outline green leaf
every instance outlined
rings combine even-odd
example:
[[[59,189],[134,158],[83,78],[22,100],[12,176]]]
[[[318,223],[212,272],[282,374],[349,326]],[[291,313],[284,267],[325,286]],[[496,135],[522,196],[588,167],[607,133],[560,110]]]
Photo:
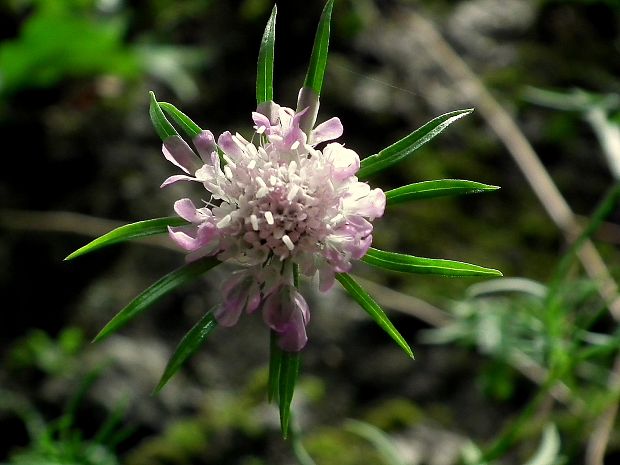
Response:
[[[188,359],[193,356],[204,343],[209,335],[218,326],[212,309],[204,315],[202,319],[185,335],[178,345],[173,355],[169,360],[162,376],[154,392],[159,392],[164,386],[177,372]]]
[[[168,226],[180,226],[188,223],[180,217],[165,217],[154,219],[141,221],[125,225],[115,229],[94,240],[70,254],[63,260],[69,260],[107,246],[121,242],[154,235],[166,233]]]
[[[274,5],[271,15],[267,23],[261,42],[259,53],[257,71],[256,92],[257,104],[268,102],[273,100],[273,81],[274,59],[275,35],[275,30],[277,10],[277,6]]]
[[[278,401],[279,385],[280,374],[283,352],[278,345],[277,342],[278,334],[272,330],[270,332],[270,358],[269,365],[268,388],[268,402]]]
[[[318,96],[321,93],[325,70],[327,64],[331,18],[334,0],[328,0],[323,10],[316,33],[308,70],[306,76],[304,83],[304,87],[311,88]]]
[[[299,371],[300,361],[300,352],[290,352],[282,351],[280,363],[278,390],[278,396],[280,416],[281,430],[284,438],[288,438],[291,415],[290,409],[296,383]]]
[[[288,437],[290,430],[290,422],[291,416],[290,407],[294,392],[295,386],[299,371],[300,359],[300,352],[285,352],[277,345],[278,335],[273,329],[270,333],[270,356],[268,386],[268,400],[277,402],[279,406],[281,428],[284,439]]]
[[[500,187],[472,181],[452,179],[443,179],[414,183],[385,192],[387,204],[391,205],[413,200],[477,193],[497,190]]]
[[[336,278],[341,284],[347,292],[373,319],[405,352],[409,357],[414,358],[413,352],[406,341],[394,326],[381,308],[367,292],[349,275],[345,273],[337,273]]]
[[[370,248],[362,260],[371,265],[390,270],[408,273],[429,274],[435,274],[445,276],[503,276],[500,271],[462,262],[440,259],[431,259],[396,253]]]
[[[92,342],[99,341],[116,331],[140,314],[161,298],[177,288],[196,279],[209,270],[222,262],[212,257],[207,257],[187,264],[166,275],[148,288],[135,298],[110,321],[99,333]]]
[[[185,114],[179,110],[173,105],[169,103],[165,102],[159,102],[160,108],[173,118],[173,119],[181,128],[188,137],[193,138],[199,135],[203,130],[195,123]]]
[[[409,156],[416,150],[439,134],[451,124],[461,118],[471,113],[474,109],[466,109],[450,112],[435,118],[407,136],[388,147],[382,150],[377,154],[370,156],[361,161],[361,167],[357,174],[358,179],[364,179],[376,173],[385,169]]]
[[[150,101],[149,114],[155,130],[162,141],[164,141],[171,137],[178,135],[178,133],[168,120],[166,118],[159,104],[156,99],[154,92],[150,91],[149,93],[150,97]]]

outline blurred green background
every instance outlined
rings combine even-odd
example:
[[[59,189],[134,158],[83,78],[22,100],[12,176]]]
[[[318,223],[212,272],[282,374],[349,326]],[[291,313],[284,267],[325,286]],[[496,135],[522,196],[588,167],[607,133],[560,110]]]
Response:
[[[534,149],[583,226],[615,179],[610,154],[619,154],[620,94],[620,4],[615,0],[474,0],[446,1],[336,0],[329,59],[319,120],[340,116],[345,129],[344,142],[362,156],[373,154],[441,113],[473,106],[479,111],[455,124],[404,163],[372,180],[384,190],[411,182],[442,178],[470,179],[503,187],[492,194],[431,200],[393,207],[375,226],[377,247],[423,256],[461,260],[501,269],[509,279],[490,289],[470,287],[482,281],[379,273],[359,265],[354,272],[379,286],[369,287],[417,352],[412,363],[339,289],[323,295],[306,285],[313,314],[295,406],[299,435],[287,444],[279,436],[276,408],[265,403],[269,338],[259,318],[245,318],[236,328],[218,330],[182,373],[158,396],[150,395],[177,340],[216,301],[225,270],[213,270],[203,282],[173,295],[100,346],[87,343],[107,321],[143,288],[183,262],[183,255],[162,243],[120,245],[66,264],[63,257],[116,224],[170,215],[175,200],[189,194],[187,185],[158,189],[170,171],[148,117],[148,90],[172,103],[217,135],[227,129],[247,135],[255,105],[254,86],[257,50],[272,0],[1,0],[0,5],[0,139],[4,140],[0,173],[0,278],[3,302],[0,347],[0,462],[31,465],[56,464],[200,465],[359,464],[596,463],[590,450],[601,418],[617,405],[619,392],[610,375],[620,341],[609,304],[578,265],[558,274],[559,260],[569,257],[567,238],[547,214],[509,152],[511,137],[499,139],[493,129],[493,115],[479,109],[479,94],[466,92],[474,84],[453,79],[454,52],[465,60],[476,81],[503,108]],[[274,98],[282,105],[294,106],[306,67],[323,1],[278,2]],[[612,207],[592,237],[612,278],[619,278],[620,213]],[[620,458],[620,431],[613,416],[604,446],[609,464]],[[432,24],[447,42],[436,42],[423,25]]]

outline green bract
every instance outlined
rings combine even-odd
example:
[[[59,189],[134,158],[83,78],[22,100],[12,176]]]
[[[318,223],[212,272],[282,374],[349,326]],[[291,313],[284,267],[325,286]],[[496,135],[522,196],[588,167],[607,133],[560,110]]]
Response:
[[[178,217],[166,217],[136,222],[119,227],[94,240],[73,252],[64,259],[70,260],[85,254],[110,245],[144,237],[166,233],[168,230],[168,226],[180,226],[188,222]]]
[[[170,378],[176,374],[176,373],[186,361],[198,351],[212,331],[216,328],[217,324],[212,310],[206,313],[203,317],[182,339],[168,363],[155,390],[157,392],[161,390]]]
[[[187,264],[168,274],[156,282],[135,298],[110,321],[99,333],[93,341],[98,341],[103,339],[119,329],[151,306],[155,302],[175,289],[198,278],[206,272],[221,263],[216,258],[206,257]]]
[[[422,258],[404,254],[382,251],[374,248],[370,248],[362,260],[368,264],[389,270],[409,273],[426,274],[435,274],[445,276],[503,276],[500,271],[466,263],[451,260]]]
[[[439,180],[425,181],[400,187],[386,192],[386,200],[388,205],[396,204],[408,201],[457,195],[479,193],[497,190],[499,187],[472,181],[451,179],[443,179]]]
[[[466,109],[450,112],[435,118],[409,135],[377,153],[362,160],[360,169],[357,174],[359,179],[365,179],[377,173],[406,158],[423,145],[438,135],[451,124],[461,118],[471,113],[474,109]]]

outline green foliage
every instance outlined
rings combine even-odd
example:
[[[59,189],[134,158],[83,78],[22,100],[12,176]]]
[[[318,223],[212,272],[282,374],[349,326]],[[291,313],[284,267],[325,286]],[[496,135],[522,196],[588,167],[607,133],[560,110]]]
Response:
[[[389,270],[409,273],[428,274],[436,274],[444,276],[503,276],[500,271],[466,263],[455,261],[440,259],[431,259],[391,252],[382,251],[371,247],[362,259],[365,263],[385,269]]]
[[[49,375],[59,375],[67,372],[74,363],[74,356],[82,349],[85,340],[83,332],[78,328],[69,327],[62,330],[56,339],[51,338],[46,332],[38,329],[32,330],[12,347],[8,357],[8,366],[20,371],[33,366]]]
[[[273,100],[273,81],[274,59],[275,35],[275,27],[276,23],[277,7],[274,5],[271,15],[267,23],[261,43],[259,52],[257,68],[256,91],[257,104],[268,102]]]
[[[438,135],[451,124],[461,118],[471,113],[474,109],[467,109],[450,112],[442,115],[435,118],[407,136],[381,151],[362,160],[360,169],[357,174],[358,179],[363,180],[401,161],[409,156],[415,151]]]
[[[169,361],[161,378],[155,390],[160,391],[172,376],[174,376],[186,361],[196,353],[201,346],[205,343],[207,338],[216,327],[217,323],[212,309],[204,315],[202,319],[183,337]]]
[[[334,0],[328,0],[324,8],[319,22],[311,55],[308,69],[304,83],[304,87],[311,89],[319,97],[321,93],[325,71],[327,65],[330,31],[331,17],[333,8]]]
[[[24,88],[51,86],[68,77],[80,77],[104,74],[112,74],[127,78],[135,78],[139,76],[140,70],[139,62],[135,53],[124,45],[125,21],[118,17],[108,18],[103,17],[97,18],[90,15],[74,1],[64,2],[37,2],[35,11],[26,19],[17,38],[5,41],[0,45],[0,95],[7,95]]]
[[[93,341],[100,341],[118,330],[134,318],[146,310],[157,301],[180,286],[187,284],[195,280],[220,263],[217,259],[210,257],[206,257],[187,264],[168,274],[152,285],[140,294],[115,316],[99,333]]]
[[[193,138],[199,135],[203,130],[195,123],[185,114],[179,110],[173,105],[169,103],[165,102],[158,102],[160,108],[171,116],[174,120],[181,128],[188,137]]]
[[[413,352],[406,341],[394,326],[381,308],[367,292],[349,275],[345,273],[338,273],[336,278],[347,292],[373,319],[401,348],[409,357],[414,358]]]
[[[159,103],[156,99],[154,92],[150,91],[149,93],[150,97],[149,113],[154,129],[162,141],[165,141],[170,138],[179,135],[177,131],[167,119],[165,116]]]
[[[88,390],[101,374],[101,369],[96,369],[88,374],[81,382],[76,393],[71,398],[62,417],[47,423],[40,414],[26,401],[20,405],[18,396],[7,408],[15,410],[22,418],[27,427],[30,437],[30,443],[25,447],[14,451],[10,456],[10,463],[14,465],[117,465],[121,463],[115,452],[116,446],[130,434],[130,429],[120,427],[125,409],[122,405],[109,413],[108,417],[91,438],[85,438],[83,433],[75,424],[75,418],[80,405]]]
[[[180,226],[188,223],[180,217],[166,217],[141,221],[125,225],[115,229],[96,239],[68,255],[64,260],[70,260],[80,256],[111,245],[131,240],[167,233],[169,226]]]
[[[405,461],[400,455],[388,435],[378,428],[369,423],[356,420],[348,420],[345,425],[345,429],[350,432],[363,438],[372,444],[385,465],[405,465]]]
[[[367,422],[384,431],[396,430],[413,427],[423,421],[426,415],[422,409],[408,399],[402,398],[390,398],[374,406],[364,414],[363,419]]]
[[[291,404],[294,393],[295,387],[299,373],[300,363],[300,352],[288,352],[284,351],[280,359],[278,395],[278,400],[280,415],[281,430],[285,439],[290,435],[291,412]]]
[[[452,179],[435,180],[420,182],[399,187],[385,192],[387,205],[392,205],[414,200],[479,193],[497,190],[499,187],[472,181]]]
[[[16,15],[22,14],[21,9],[33,8],[27,18],[21,25],[18,37],[0,43],[0,97],[7,97],[23,89],[52,87],[67,79],[79,79],[103,76],[115,76],[125,80],[135,81],[147,74],[166,84],[182,99],[195,98],[198,94],[198,88],[188,69],[208,64],[209,56],[195,48],[142,43],[138,44],[126,42],[127,18],[118,6],[101,8],[94,0],[71,0],[55,1],[25,0],[14,8]]]
[[[329,428],[324,428],[305,437],[304,442],[305,447],[310,456],[320,465],[341,465],[380,464],[381,460],[379,455],[372,445],[358,436],[345,431],[340,428],[331,427]]]
[[[268,400],[277,402],[279,407],[281,428],[284,439],[288,437],[290,433],[291,411],[291,404],[299,372],[300,364],[300,352],[284,352],[277,344],[277,333],[270,331],[270,355],[268,385]]]

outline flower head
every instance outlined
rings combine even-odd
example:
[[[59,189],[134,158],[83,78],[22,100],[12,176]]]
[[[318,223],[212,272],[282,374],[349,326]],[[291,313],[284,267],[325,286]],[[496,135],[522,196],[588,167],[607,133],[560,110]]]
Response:
[[[216,143],[211,131],[204,131],[193,140],[200,158],[180,138],[172,137],[163,143],[164,156],[187,173],[167,178],[162,187],[178,181],[194,181],[202,183],[210,195],[209,201],[198,207],[188,198],[178,200],[174,206],[176,213],[191,225],[169,228],[171,238],[190,254],[190,259],[213,254],[220,260],[234,263],[246,268],[224,286],[224,302],[216,315],[222,325],[234,325],[242,311],[253,312],[262,304],[265,322],[281,335],[280,342],[284,350],[299,351],[306,343],[305,326],[309,319],[307,306],[300,294],[292,289],[292,265],[298,266],[303,275],[313,277],[318,271],[321,291],[327,290],[333,285],[335,273],[349,271],[352,261],[363,257],[372,242],[372,220],[382,215],[385,207],[385,194],[379,188],[373,189],[355,177],[361,162],[356,152],[332,141],[319,150],[319,144],[338,138],[344,133],[340,119],[333,118],[317,126],[307,135],[299,126],[308,108],[298,112],[272,103],[266,114],[253,112],[254,134],[250,141],[239,134],[222,133]]]

